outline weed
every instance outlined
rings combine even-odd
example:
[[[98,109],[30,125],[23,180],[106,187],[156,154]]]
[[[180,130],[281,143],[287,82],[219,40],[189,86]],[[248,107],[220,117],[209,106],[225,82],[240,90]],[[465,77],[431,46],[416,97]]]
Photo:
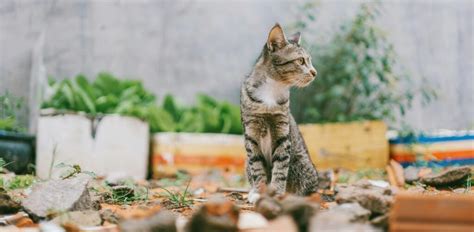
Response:
[[[148,188],[142,186],[138,186],[131,181],[129,182],[125,182],[123,186],[118,186],[112,187],[109,183],[105,183],[104,187],[106,191],[104,194],[105,202],[112,204],[126,205],[129,204],[140,201],[148,201],[148,197],[149,193]]]
[[[188,207],[192,205],[193,201],[193,200],[188,198],[190,194],[189,189],[189,187],[190,181],[189,181],[185,189],[182,193],[178,191],[176,192],[171,191],[163,187],[161,188],[166,191],[167,195],[166,196],[169,202],[176,208]]]
[[[473,177],[472,174],[470,174],[467,179],[466,182],[465,186],[465,190],[464,193],[470,193],[471,191],[473,179],[471,178]]]
[[[63,180],[66,179],[70,178],[80,173],[86,174],[92,176],[94,179],[96,176],[97,175],[93,172],[89,171],[85,171],[81,169],[80,165],[77,164],[73,165],[69,165],[64,163],[60,163],[54,167],[59,168],[67,168],[60,176]]]
[[[14,177],[6,184],[4,183],[7,187],[9,189],[21,189],[30,187],[36,180],[35,176],[29,175],[18,175]]]

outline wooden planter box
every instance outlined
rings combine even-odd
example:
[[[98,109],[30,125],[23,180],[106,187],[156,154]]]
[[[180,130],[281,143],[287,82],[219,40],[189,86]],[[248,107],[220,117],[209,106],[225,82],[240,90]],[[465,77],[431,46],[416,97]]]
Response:
[[[57,115],[44,115],[40,116],[38,124],[36,165],[37,175],[41,178],[48,178],[51,170],[51,176],[59,176],[61,170],[54,168],[57,164],[62,163],[69,165],[79,164],[82,170],[95,172],[98,175],[104,175],[116,177],[132,177],[136,179],[145,179],[147,175],[148,160],[149,154],[149,128],[147,123],[136,118],[113,115],[109,115],[98,118],[92,118],[85,115],[75,114],[61,114]]]
[[[390,153],[392,158],[403,165],[407,166],[419,159],[431,162],[435,162],[438,165],[446,166],[453,165],[474,165],[474,131],[447,131],[413,137],[399,137],[390,139]]]
[[[363,122],[339,123],[315,124],[311,124],[301,125],[300,128],[312,159],[318,169],[335,168],[345,168],[351,170],[358,170],[362,168],[384,168],[388,162],[389,158],[389,148],[388,141],[386,137],[387,127],[385,123],[381,121],[367,121]]]
[[[388,143],[386,136],[386,126],[383,122],[372,121],[369,122],[317,124],[301,125],[300,128],[306,142],[313,161],[319,169],[334,168],[339,167],[354,170],[365,168],[385,168],[389,158]],[[180,169],[195,172],[208,170],[212,168],[229,169],[244,172],[246,155],[243,137],[239,135],[184,133],[158,133],[153,136],[153,171],[154,177],[171,174]]]
[[[192,173],[209,170],[215,168],[242,172],[245,165],[246,152],[244,148],[244,141],[241,135],[216,134],[208,133],[166,133],[156,133],[153,137],[153,149],[152,162],[153,176],[156,178],[165,175],[173,174],[178,170],[185,170]]]
[[[467,194],[462,194],[446,196],[447,195],[432,195],[410,194],[405,193],[397,195],[393,206],[390,213],[389,226],[390,231],[394,232],[411,231],[463,231],[470,232],[474,231],[474,196]]]

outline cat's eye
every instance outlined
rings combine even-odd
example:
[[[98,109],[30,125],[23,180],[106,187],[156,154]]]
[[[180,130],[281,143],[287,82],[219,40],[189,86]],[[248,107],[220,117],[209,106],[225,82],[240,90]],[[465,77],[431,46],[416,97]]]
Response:
[[[300,58],[296,60],[296,63],[299,65],[304,65],[305,63],[305,62],[304,58]]]

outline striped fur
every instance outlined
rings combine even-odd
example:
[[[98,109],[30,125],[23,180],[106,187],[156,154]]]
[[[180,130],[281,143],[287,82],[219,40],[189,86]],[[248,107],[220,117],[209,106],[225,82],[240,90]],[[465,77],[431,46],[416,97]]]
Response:
[[[241,104],[242,120],[245,136],[245,146],[248,156],[246,164],[246,171],[248,179],[252,187],[252,192],[259,192],[259,187],[269,185],[276,190],[279,195],[287,191],[301,195],[306,195],[316,192],[318,180],[317,172],[309,156],[305,143],[289,110],[289,89],[294,86],[303,87],[309,84],[316,77],[316,71],[312,65],[310,56],[299,44],[299,34],[295,35],[293,39],[287,40],[281,28],[278,24],[272,28],[265,46],[250,75],[244,80],[241,90]]]

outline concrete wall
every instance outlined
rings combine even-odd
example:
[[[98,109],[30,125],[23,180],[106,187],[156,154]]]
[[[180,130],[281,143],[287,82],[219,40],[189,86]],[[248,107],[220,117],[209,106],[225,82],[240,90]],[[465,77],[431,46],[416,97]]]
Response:
[[[18,95],[28,98],[32,48],[42,32],[45,36],[44,59],[47,74],[59,78],[70,77],[82,72],[91,77],[101,70],[110,71],[118,76],[143,80],[146,86],[160,96],[171,92],[186,102],[192,102],[194,94],[202,92],[238,103],[239,86],[242,79],[249,71],[265,40],[269,28],[277,21],[285,25],[291,24],[298,16],[297,4],[292,1],[280,0],[271,1],[167,0],[111,0],[107,1],[77,0],[62,1],[52,0],[1,0],[0,5],[0,94],[7,89]],[[445,128],[458,129],[474,126],[473,92],[474,88],[473,25],[474,6],[471,0],[445,1],[397,1],[384,2],[379,24],[389,33],[403,64],[417,78],[424,76],[438,88],[440,100],[426,108],[416,107],[406,116],[416,127],[424,129]],[[314,38],[321,39],[328,38],[341,21],[354,14],[358,4],[354,1],[327,1],[321,2],[318,12]]]

